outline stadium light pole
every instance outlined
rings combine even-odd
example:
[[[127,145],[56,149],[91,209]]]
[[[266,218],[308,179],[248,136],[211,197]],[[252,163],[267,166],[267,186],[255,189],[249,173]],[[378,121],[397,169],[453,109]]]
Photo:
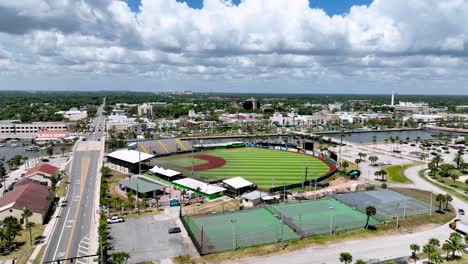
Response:
[[[396,212],[397,216],[396,214],[396,230],[398,230],[399,226],[399,209],[400,203],[397,203]]]
[[[333,231],[333,215],[334,207],[331,206],[329,207],[330,211],[330,227],[329,234],[331,235]]]
[[[235,223],[238,221],[235,219],[231,219],[230,221],[232,225],[232,232],[233,240],[232,249],[234,252],[236,247],[235,238]]]

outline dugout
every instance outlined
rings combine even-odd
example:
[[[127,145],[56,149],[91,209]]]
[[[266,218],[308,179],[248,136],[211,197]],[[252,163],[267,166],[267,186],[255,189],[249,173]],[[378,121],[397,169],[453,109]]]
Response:
[[[197,180],[190,178],[185,178],[174,181],[173,182],[173,186],[179,189],[184,190],[189,190],[194,192],[197,194],[202,195],[208,200],[214,199],[223,196],[226,189],[222,187],[216,185],[210,184]]]

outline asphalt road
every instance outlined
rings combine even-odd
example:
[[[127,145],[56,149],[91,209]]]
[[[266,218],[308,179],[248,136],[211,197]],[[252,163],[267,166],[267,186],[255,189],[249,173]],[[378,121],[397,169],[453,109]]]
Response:
[[[80,140],[73,153],[73,158],[69,172],[69,185],[65,203],[53,232],[49,240],[43,260],[48,261],[72,258],[94,254],[96,252],[89,252],[90,242],[90,235],[92,230],[93,214],[95,209],[95,197],[98,186],[97,175],[100,169],[100,164],[102,152],[104,148],[104,132],[97,131]],[[98,117],[93,120],[93,125],[100,127],[105,127],[105,117],[101,114],[102,106],[98,111]],[[83,264],[88,263],[88,259],[79,259],[72,263]],[[70,263],[72,262],[60,262],[63,263]]]

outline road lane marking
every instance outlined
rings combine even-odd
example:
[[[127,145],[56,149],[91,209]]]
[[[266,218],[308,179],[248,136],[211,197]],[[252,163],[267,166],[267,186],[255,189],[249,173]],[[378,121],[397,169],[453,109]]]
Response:
[[[89,164],[90,166],[89,157],[85,158],[83,156],[82,160],[81,169],[81,182],[84,183],[80,185],[80,196],[74,218],[76,220],[79,214],[81,204],[82,200],[82,195],[84,188],[85,183],[86,185],[86,176],[89,170]],[[73,224],[71,232],[66,251],[65,258],[68,258],[70,251],[74,234],[75,227],[76,221]]]

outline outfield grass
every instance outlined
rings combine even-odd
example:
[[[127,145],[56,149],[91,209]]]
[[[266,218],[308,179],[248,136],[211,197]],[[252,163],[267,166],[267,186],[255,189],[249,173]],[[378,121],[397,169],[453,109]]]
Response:
[[[388,181],[391,183],[412,183],[412,181],[407,178],[404,174],[404,170],[412,166],[417,166],[414,164],[407,164],[405,165],[395,165],[389,166],[385,168],[388,174]]]
[[[295,153],[274,150],[251,148],[240,148],[236,149],[206,151],[202,155],[210,155],[220,157],[226,160],[226,164],[222,167],[196,172],[208,176],[215,179],[224,179],[239,176],[244,178],[256,184],[262,188],[270,188],[273,186],[279,186],[301,182],[304,175],[305,168],[307,168],[308,175],[307,179],[317,178],[329,172],[330,168],[322,161],[316,158]],[[162,158],[157,162],[163,166],[168,165],[174,168],[183,168],[191,165],[191,154],[186,154]]]

